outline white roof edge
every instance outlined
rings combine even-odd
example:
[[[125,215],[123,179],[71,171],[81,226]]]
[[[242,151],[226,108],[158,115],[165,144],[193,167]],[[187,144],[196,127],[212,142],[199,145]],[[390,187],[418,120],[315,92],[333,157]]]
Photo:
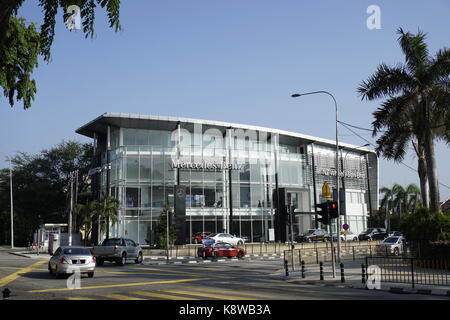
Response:
[[[105,112],[100,116],[80,128],[80,129],[102,118],[112,118],[116,117],[121,118],[151,120],[192,123],[199,123],[214,126],[230,127],[250,130],[270,132],[293,137],[299,138],[329,145],[336,145],[335,140],[326,139],[299,133],[277,129],[265,127],[235,123],[212,120],[208,120],[189,118],[169,116],[163,116],[140,114],[109,112]],[[353,149],[358,148],[357,151],[363,151],[371,153],[377,153],[373,150],[339,141],[339,146],[345,147]]]

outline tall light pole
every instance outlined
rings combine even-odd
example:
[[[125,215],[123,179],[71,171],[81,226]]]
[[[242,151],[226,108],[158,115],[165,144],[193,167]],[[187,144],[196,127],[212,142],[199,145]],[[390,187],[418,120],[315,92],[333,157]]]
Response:
[[[12,161],[10,156],[8,156],[10,164],[10,204],[11,222],[11,248],[14,248],[14,231],[13,212],[13,195],[12,176]]]
[[[338,251],[338,262],[341,263],[341,256],[340,249],[341,245],[340,232],[341,228],[340,209],[339,203],[340,201],[340,193],[339,176],[340,172],[339,167],[339,155],[338,132],[338,106],[335,98],[332,94],[327,91],[322,90],[318,91],[303,93],[296,93],[291,95],[292,98],[296,98],[302,96],[321,93],[329,95],[333,99],[335,106],[335,121],[336,151],[335,160],[336,174],[336,178],[337,210],[338,214],[337,223],[337,229]],[[331,238],[332,240],[332,233]],[[334,264],[334,258],[333,261]]]

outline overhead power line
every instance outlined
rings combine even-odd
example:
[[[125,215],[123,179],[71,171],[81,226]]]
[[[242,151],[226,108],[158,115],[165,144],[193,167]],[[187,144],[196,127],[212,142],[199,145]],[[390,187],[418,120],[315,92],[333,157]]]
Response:
[[[343,125],[346,129],[350,131],[361,139],[368,143],[375,148],[378,147],[375,145],[370,141],[366,139],[356,132],[350,128],[348,127],[353,127],[357,128],[361,130],[370,130],[368,129],[367,129],[355,126],[345,123],[341,121],[337,121],[342,125]],[[414,168],[406,164],[402,161],[400,161],[400,163],[409,169],[417,173],[418,173],[417,169]],[[450,187],[440,182],[438,182],[439,184],[440,185],[447,188],[448,189],[450,189]]]

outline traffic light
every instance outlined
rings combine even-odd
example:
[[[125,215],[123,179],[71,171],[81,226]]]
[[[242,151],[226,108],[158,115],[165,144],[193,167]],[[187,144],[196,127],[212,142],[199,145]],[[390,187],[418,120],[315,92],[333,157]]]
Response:
[[[328,204],[328,210],[330,219],[337,218],[338,218],[339,215],[337,207],[337,202],[335,201],[330,201],[326,204]]]
[[[325,225],[328,225],[329,223],[329,209],[328,202],[324,202],[324,203],[317,204],[316,207],[317,214],[321,215],[321,218],[317,219],[317,221]],[[320,210],[320,211],[318,210],[319,208]]]

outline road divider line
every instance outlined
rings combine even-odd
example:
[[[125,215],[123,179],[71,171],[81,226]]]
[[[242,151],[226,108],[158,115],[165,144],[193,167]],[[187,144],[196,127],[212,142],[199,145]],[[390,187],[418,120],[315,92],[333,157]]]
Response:
[[[148,297],[164,299],[171,300],[197,300],[199,299],[193,298],[183,297],[170,295],[162,294],[151,292],[138,291],[134,291],[129,293],[131,293],[131,294],[144,296]]]
[[[164,284],[179,283],[196,281],[205,280],[204,278],[202,279],[195,278],[191,279],[183,279],[173,280],[157,281],[145,282],[133,283],[121,284],[107,285],[91,286],[83,287],[75,289],[67,288],[44,289],[38,290],[31,290],[27,292],[31,293],[55,292],[61,291],[82,290],[102,289],[107,288],[133,287],[131,286],[142,286],[160,284]]]
[[[22,276],[22,275],[27,273],[31,271],[41,265],[48,262],[45,260],[41,260],[29,266],[22,268],[15,272],[7,276],[0,279],[0,287],[2,287],[15,280]]]
[[[164,290],[164,292],[193,296],[197,296],[205,298],[212,298],[222,300],[255,300],[257,299],[247,297],[228,295],[222,295],[216,294],[209,292],[204,292],[204,293],[188,291],[180,290]]]
[[[145,300],[145,299],[134,297],[127,296],[119,294],[100,294],[97,296],[100,296],[112,299],[121,300]]]

